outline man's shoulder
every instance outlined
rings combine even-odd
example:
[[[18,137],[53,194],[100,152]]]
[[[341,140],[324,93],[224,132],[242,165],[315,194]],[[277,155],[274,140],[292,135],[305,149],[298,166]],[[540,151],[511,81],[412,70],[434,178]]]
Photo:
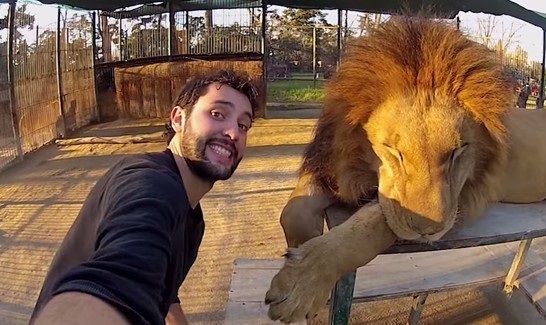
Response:
[[[115,165],[110,171],[110,178],[116,183],[130,183],[141,186],[140,189],[145,190],[151,187],[159,187],[165,190],[184,190],[183,183],[175,163],[170,152],[159,152],[157,153],[149,153],[129,156],[124,158]]]

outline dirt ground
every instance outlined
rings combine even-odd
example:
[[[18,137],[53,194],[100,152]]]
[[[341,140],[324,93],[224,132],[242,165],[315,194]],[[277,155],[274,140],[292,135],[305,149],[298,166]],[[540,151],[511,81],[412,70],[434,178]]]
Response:
[[[285,242],[278,220],[282,208],[294,186],[296,171],[301,161],[301,154],[311,135],[315,119],[269,119],[256,121],[250,133],[247,153],[235,175],[228,181],[218,183],[202,201],[206,224],[206,233],[196,262],[180,291],[182,305],[192,324],[222,324],[229,288],[233,260],[240,257],[261,258],[279,258],[285,251]],[[32,154],[23,162],[0,173],[0,324],[20,324],[27,323],[52,256],[75,218],[88,192],[109,167],[125,155],[164,150],[165,143],[76,145],[61,147],[53,145],[43,148]],[[545,321],[540,318],[521,318],[521,312],[530,315],[535,311],[525,300],[515,297],[508,303],[493,286],[482,289],[467,289],[432,295],[424,308],[423,324],[539,324]],[[411,305],[411,299],[394,300],[357,304],[353,309],[352,324],[404,324]],[[119,121],[91,126],[82,131],[78,136],[114,136],[151,133],[162,130],[162,120]],[[286,111],[276,117],[287,117]]]

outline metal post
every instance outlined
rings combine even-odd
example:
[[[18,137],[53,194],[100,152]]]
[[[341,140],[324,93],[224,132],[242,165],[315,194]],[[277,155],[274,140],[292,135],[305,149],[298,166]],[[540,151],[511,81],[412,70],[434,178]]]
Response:
[[[95,116],[96,122],[100,123],[101,118],[100,117],[100,111],[98,105],[98,98],[97,79],[96,68],[98,56],[97,53],[97,49],[96,38],[97,34],[96,27],[96,12],[93,12],[92,15],[92,69],[94,86],[95,104]]]
[[[59,5],[58,10],[57,21],[56,44],[56,59],[57,81],[58,96],[59,106],[59,114],[61,118],[61,124],[57,130],[58,136],[62,138],[66,136],[66,119],[64,109],[64,101],[62,91],[62,78],[61,55],[61,8]]]
[[[261,48],[262,52],[262,69],[263,91],[263,96],[262,94],[263,102],[263,113],[265,117],[265,112],[267,105],[267,63],[269,54],[268,53],[269,51],[267,46],[266,31],[267,4],[265,0],[262,0],[262,6],[261,29],[261,38],[262,44]]]
[[[415,325],[419,324],[420,319],[422,311],[423,310],[426,299],[428,297],[428,293],[422,293],[424,294],[420,294],[413,297],[414,299],[408,322],[409,325]]]
[[[544,81],[545,76],[546,50],[546,29],[543,29],[543,42],[542,59],[541,78],[539,96],[539,103],[537,108],[544,108],[544,93],[545,79]]]
[[[168,31],[169,33],[168,44],[168,48],[169,50],[168,55],[171,56],[177,54],[177,43],[178,45],[176,33],[175,14],[174,7],[172,1],[168,1],[169,15],[169,27]]]
[[[317,76],[316,67],[316,26],[313,26],[312,43],[312,55],[313,57],[312,61],[313,67],[313,88],[316,88],[316,74]]]
[[[505,279],[504,292],[509,295],[512,293],[514,284],[518,277],[522,267],[525,261],[528,250],[532,241],[532,238],[530,239],[521,240],[517,252],[515,256],[509,271]]]
[[[328,325],[347,325],[349,322],[351,308],[356,276],[356,271],[347,274],[337,281],[331,295],[329,317]]]
[[[186,38],[186,54],[190,54],[190,32],[189,28],[190,26],[189,19],[190,21],[189,11],[186,11],[185,14],[185,20]]]
[[[337,59],[336,64],[337,62],[337,67],[338,69],[341,61],[341,33],[342,17],[342,13],[341,9],[337,9],[338,19],[337,38]]]
[[[118,39],[119,57],[119,61],[121,61],[123,60],[122,42],[123,33],[122,22],[122,18],[119,18],[119,25],[118,32],[119,36]]]
[[[15,17],[16,1],[14,1],[9,3],[8,22],[8,28],[9,28],[7,49],[8,51],[8,58],[7,62],[9,90],[9,96],[12,126],[13,134],[15,141],[17,153],[17,157],[19,160],[23,160],[23,153],[18,118],[16,110],[17,106],[16,102],[15,87],[14,60],[14,53]]]

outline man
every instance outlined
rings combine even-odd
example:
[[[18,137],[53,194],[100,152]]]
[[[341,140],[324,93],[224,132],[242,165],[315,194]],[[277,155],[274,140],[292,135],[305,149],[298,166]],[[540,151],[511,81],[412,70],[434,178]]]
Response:
[[[162,324],[187,324],[177,296],[178,289],[195,260],[204,230],[204,224],[199,201],[212,187],[216,180],[226,180],[232,175],[243,156],[246,146],[246,140],[256,106],[256,89],[247,78],[225,70],[215,74],[195,79],[184,86],[171,112],[170,121],[175,133],[164,152],[141,155],[127,158],[118,163],[99,180],[87,198],[78,217],[66,236],[51,265],[31,319],[36,324]]]

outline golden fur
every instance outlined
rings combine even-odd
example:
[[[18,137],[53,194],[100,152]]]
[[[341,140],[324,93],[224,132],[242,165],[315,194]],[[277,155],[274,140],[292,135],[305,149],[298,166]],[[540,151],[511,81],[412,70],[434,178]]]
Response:
[[[318,122],[314,139],[306,150],[297,185],[281,214],[281,221],[289,248],[285,265],[273,279],[266,295],[270,318],[288,323],[312,316],[326,303],[330,290],[341,276],[367,263],[395,242],[396,238],[432,241],[441,237],[453,226],[460,211],[466,214],[479,216],[489,201],[527,203],[546,200],[546,110],[511,110],[514,101],[512,89],[493,53],[480,45],[472,42],[445,23],[419,18],[395,17],[368,36],[359,40],[348,50],[338,74],[329,84],[325,108]],[[333,221],[349,217],[345,222],[322,235],[325,210]],[[358,212],[352,214],[339,205],[339,201],[359,206]],[[377,196],[379,203],[363,204]]]
[[[465,182],[461,194],[459,207],[471,214],[479,214],[494,194],[489,191],[491,187],[490,176],[506,157],[507,141],[504,115],[514,102],[512,87],[494,53],[485,47],[468,39],[447,23],[419,18],[395,17],[367,36],[359,39],[348,48],[338,73],[328,84],[324,111],[318,122],[314,139],[305,152],[301,174],[310,174],[315,186],[339,200],[352,204],[358,204],[374,196],[378,185],[377,166],[382,164],[374,153],[365,127],[373,113],[388,102],[403,102],[405,109],[414,111],[419,118],[434,109],[443,110],[447,117],[454,112],[459,112],[466,125],[474,123],[474,128],[481,129],[480,138],[474,140],[479,147],[476,152],[474,171]],[[459,129],[465,128],[458,124]]]

